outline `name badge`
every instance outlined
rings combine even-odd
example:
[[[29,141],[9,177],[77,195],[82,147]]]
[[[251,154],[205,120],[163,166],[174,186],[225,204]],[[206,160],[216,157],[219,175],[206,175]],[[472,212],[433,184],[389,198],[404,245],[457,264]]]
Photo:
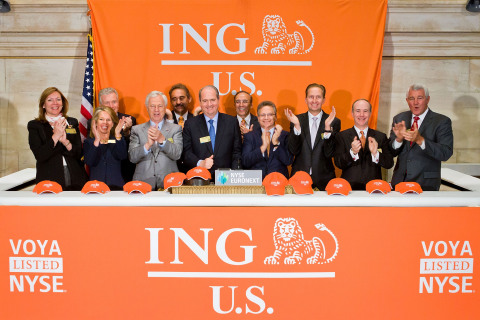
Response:
[[[109,139],[108,142],[108,144],[112,143],[116,143],[116,140],[114,139]]]
[[[211,141],[210,136],[204,136],[206,137],[201,137],[200,139],[200,143],[207,143]]]
[[[75,128],[66,128],[65,130],[67,134],[75,134],[77,133]]]
[[[168,138],[167,140],[172,143],[174,143],[174,142],[173,138]]]

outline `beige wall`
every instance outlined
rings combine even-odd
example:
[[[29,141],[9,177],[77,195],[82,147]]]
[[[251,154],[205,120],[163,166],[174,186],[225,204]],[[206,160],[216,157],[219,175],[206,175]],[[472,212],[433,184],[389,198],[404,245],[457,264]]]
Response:
[[[430,1],[390,0],[389,4],[382,71],[378,129],[388,131],[392,117],[397,113],[406,109],[405,91],[412,82],[421,82],[428,86],[431,93],[430,108],[447,115],[452,119],[455,138],[455,152],[449,162],[471,162],[480,163],[480,86],[480,14],[468,13],[465,9],[466,0],[456,1]],[[28,146],[27,122],[36,116],[39,93],[48,86],[58,86],[66,95],[72,107],[70,114],[78,119],[86,51],[86,35],[89,27],[86,0],[10,0],[12,12],[0,14],[0,177],[21,169],[35,166],[35,160]]]

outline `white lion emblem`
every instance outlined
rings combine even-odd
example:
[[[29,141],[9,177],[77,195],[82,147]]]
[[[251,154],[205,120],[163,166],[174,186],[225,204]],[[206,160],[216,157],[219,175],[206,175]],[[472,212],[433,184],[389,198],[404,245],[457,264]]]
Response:
[[[264,264],[279,264],[283,262],[285,264],[299,264],[306,259],[306,264],[322,264],[331,262],[336,256],[338,252],[338,242],[334,234],[324,225],[319,223],[314,226],[321,231],[327,231],[334,240],[336,248],[334,253],[327,259],[325,247],[323,241],[317,237],[313,237],[312,240],[305,240],[302,230],[295,218],[278,218],[275,223],[273,236],[274,238],[275,251],[273,255],[265,258]]]
[[[294,31],[293,34],[287,34],[286,26],[281,17],[277,15],[267,15],[264,19],[262,28],[263,40],[263,44],[255,49],[255,54],[265,54],[269,53],[274,54],[284,54],[287,49],[289,54],[305,54],[311,51],[314,45],[314,35],[311,29],[301,20],[296,21],[297,25],[302,26],[308,29],[312,37],[312,42],[310,47],[305,50],[304,45],[304,40],[302,35],[299,31]]]

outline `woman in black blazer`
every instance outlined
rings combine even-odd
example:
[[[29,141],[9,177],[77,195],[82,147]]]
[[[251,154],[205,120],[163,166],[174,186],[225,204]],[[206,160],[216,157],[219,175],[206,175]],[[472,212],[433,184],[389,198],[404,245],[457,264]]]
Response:
[[[67,116],[68,108],[68,102],[64,95],[55,87],[49,87],[42,92],[39,101],[39,110],[38,117],[28,123],[29,139],[29,145],[36,159],[36,182],[47,180],[55,181],[61,185],[64,190],[80,190],[88,179],[82,161],[82,145],[77,120]]]
[[[126,121],[125,117],[119,120],[116,113],[112,108],[104,106],[100,106],[96,108],[92,118],[90,136],[84,142],[85,163],[90,167],[90,180],[98,180],[104,182],[113,190],[121,190],[125,182],[122,176],[121,167],[121,161],[128,158],[128,147],[125,139],[121,133]]]

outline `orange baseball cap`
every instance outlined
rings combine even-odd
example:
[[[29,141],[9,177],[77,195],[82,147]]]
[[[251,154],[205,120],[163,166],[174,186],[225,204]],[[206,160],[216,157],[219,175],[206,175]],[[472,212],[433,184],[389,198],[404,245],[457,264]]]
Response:
[[[367,183],[366,187],[366,191],[370,193],[379,193],[386,194],[390,192],[391,191],[391,187],[389,183],[383,180],[378,179],[374,179]]]
[[[129,193],[136,192],[144,194],[148,193],[152,191],[152,189],[151,185],[145,182],[141,181],[131,181],[127,183],[126,183],[123,188],[124,191]]]
[[[188,177],[183,173],[181,172],[174,172],[169,174],[164,178],[164,189],[166,190],[171,187],[177,187],[183,185],[184,180]]]
[[[186,177],[189,180],[196,177],[201,178],[205,180],[208,180],[212,178],[210,173],[206,168],[197,166],[197,167],[191,169],[187,172]]]
[[[267,196],[268,195],[284,195],[285,191],[285,186],[287,185],[288,181],[286,177],[282,174],[278,172],[272,172],[265,177],[262,183],[265,188]]]
[[[403,194],[408,193],[415,193],[419,194],[423,192],[422,188],[421,187],[418,183],[414,182],[400,182],[402,183],[398,183],[395,187],[395,191],[399,192]]]
[[[335,178],[330,180],[326,187],[327,194],[329,195],[338,194],[347,196],[352,189],[351,186],[348,181],[342,178]]]
[[[110,189],[104,182],[96,180],[91,180],[86,183],[82,189],[81,192],[85,194],[92,193],[97,193],[104,194],[111,191],[110,190]]]
[[[293,188],[296,194],[302,194],[300,195],[309,194],[313,194],[312,184],[313,182],[310,175],[306,172],[302,171],[297,171],[289,180],[288,182]]]
[[[40,182],[34,187],[33,192],[36,192],[37,194],[48,193],[55,193],[55,194],[59,193],[63,191],[61,185],[54,181],[46,180],[44,180]]]

